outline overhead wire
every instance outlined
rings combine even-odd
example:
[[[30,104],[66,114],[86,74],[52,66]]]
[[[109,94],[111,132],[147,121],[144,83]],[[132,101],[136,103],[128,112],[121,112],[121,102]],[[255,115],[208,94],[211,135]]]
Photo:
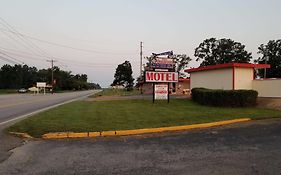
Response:
[[[27,56],[29,56],[38,58],[43,60],[47,60],[45,59],[41,59],[46,57],[38,54],[32,54],[28,52],[18,50],[9,48],[1,47],[0,45],[0,51],[1,49],[4,53],[5,52],[15,55],[24,56],[22,55]]]
[[[0,59],[1,59],[7,62],[14,64],[19,64],[19,63],[10,59],[0,55]]]
[[[30,46],[20,39],[18,35],[15,34],[15,32],[9,32],[9,34],[2,31],[2,33],[3,33],[7,36],[15,42],[13,43],[15,43],[20,46],[25,48],[25,49],[30,51],[32,54],[36,54],[37,53],[33,50],[32,50]],[[0,20],[0,22],[1,24],[7,28],[3,23],[2,24]],[[9,29],[6,30],[10,31]]]
[[[14,60],[22,64],[26,64],[24,62],[14,57],[0,51],[0,54],[7,56],[5,57],[9,57],[9,58]]]
[[[9,32],[13,34],[18,38],[29,47],[26,47],[30,50],[34,50],[32,52],[34,51],[41,54],[47,56],[45,57],[50,57],[50,55],[49,55],[44,51],[29,40],[25,37],[21,35],[20,34],[16,29],[5,20],[1,17],[0,18],[0,22]]]
[[[63,44],[61,44],[49,41],[44,40],[30,36],[23,34],[18,32],[19,35],[29,38],[33,40],[37,41],[51,45],[52,45],[56,46],[70,49],[84,52],[92,53],[96,54],[111,55],[134,55],[138,53],[138,51],[129,53],[125,53],[109,52],[99,51],[90,49],[86,49],[80,48],[75,47]],[[8,31],[2,28],[0,28],[0,29],[2,32],[6,32],[15,33],[12,31]]]
[[[113,66],[119,64],[117,63],[97,63],[91,62],[79,61],[75,61],[78,59],[72,60],[74,59],[69,59],[57,57],[52,57],[55,59],[61,61],[59,62],[64,62],[66,64],[70,64],[76,66],[92,67],[101,66]],[[43,57],[40,55],[32,55],[29,53],[23,51],[19,51],[14,49],[9,49],[2,47],[0,47],[0,50],[3,52],[9,53],[10,54],[15,55],[29,59],[37,60],[39,61],[41,60],[44,61],[46,60],[42,58],[38,58],[39,57]],[[29,58],[32,57],[34,58]],[[39,60],[37,59],[41,59]]]
[[[66,48],[80,51],[93,53],[97,54],[101,54],[122,55],[134,55],[137,53],[119,53],[105,52],[87,49],[78,48],[66,45],[48,41],[40,39],[20,33],[4,19],[0,17],[0,23],[7,29],[0,28],[1,31],[18,44],[19,44],[16,39],[12,36],[9,34],[12,34],[22,41],[21,46],[23,46],[27,49],[33,53],[31,54],[28,52],[17,51],[17,52],[21,52],[30,57],[22,56],[22,54],[15,53],[14,54],[15,49],[9,49],[14,51],[12,52],[6,50],[2,50],[6,48],[1,47],[0,48],[2,48],[1,53],[9,58],[14,60],[16,60],[12,62],[15,63],[19,62],[24,63],[24,62],[10,56],[10,54],[15,55],[29,59],[33,59],[34,60],[35,56],[38,57],[57,59],[64,62],[69,62],[65,64],[71,64],[75,66],[84,66],[88,67],[105,66],[110,66],[115,65],[117,64],[109,63],[95,63],[76,61],[62,58],[54,57],[49,54],[42,49],[31,41],[29,40],[33,40],[41,42],[48,44]],[[44,59],[39,59],[42,60],[47,61]],[[7,62],[7,58],[5,58],[6,60]],[[29,58],[32,57],[34,58]]]
[[[17,51],[19,52],[12,51],[6,50],[5,50],[0,47],[0,51],[4,52],[5,53],[17,56],[24,58],[29,59],[40,61],[44,61],[42,60],[46,61],[46,59],[41,58],[44,56],[38,55],[34,55],[24,52]]]

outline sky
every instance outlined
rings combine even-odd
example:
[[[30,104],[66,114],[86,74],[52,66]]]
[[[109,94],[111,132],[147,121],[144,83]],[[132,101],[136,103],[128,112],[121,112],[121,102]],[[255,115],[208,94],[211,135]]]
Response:
[[[265,44],[270,40],[281,39],[281,0],[237,0],[233,1],[227,0],[117,0],[55,0],[0,0],[0,56],[16,58],[19,62],[23,62],[29,66],[34,66],[40,69],[52,66],[46,60],[55,59],[55,66],[59,66],[63,70],[70,71],[75,74],[87,74],[89,82],[99,83],[103,87],[107,87],[113,82],[116,66],[127,60],[132,63],[134,79],[140,74],[140,42],[143,41],[143,57],[150,56],[152,52],[156,53],[173,50],[177,54],[186,54],[193,59],[187,67],[196,67],[200,64],[195,61],[194,50],[204,40],[212,37],[219,38],[229,38],[246,45],[246,50],[252,53],[253,58],[259,58],[257,53],[259,44]],[[10,63],[0,58],[0,66]],[[17,35],[12,31],[22,33],[24,37]]]

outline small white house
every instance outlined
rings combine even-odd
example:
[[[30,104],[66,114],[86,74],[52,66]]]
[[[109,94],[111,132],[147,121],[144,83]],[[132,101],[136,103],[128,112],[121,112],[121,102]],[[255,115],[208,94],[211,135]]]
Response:
[[[202,87],[212,89],[234,90],[243,89],[251,89],[255,90],[259,92],[259,96],[268,97],[281,97],[281,78],[274,81],[271,78],[272,81],[260,79],[260,80],[255,79],[255,69],[259,69],[270,68],[270,64],[261,64],[239,63],[227,63],[225,64],[221,64],[201,67],[197,68],[191,68],[184,71],[190,73],[190,88]]]

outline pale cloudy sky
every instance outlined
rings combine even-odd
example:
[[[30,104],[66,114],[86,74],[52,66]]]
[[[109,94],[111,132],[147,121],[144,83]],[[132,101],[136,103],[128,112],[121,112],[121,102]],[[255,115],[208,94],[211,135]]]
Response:
[[[0,20],[0,52],[7,54],[31,66],[35,66],[39,68],[47,68],[51,66],[47,59],[56,59],[55,64],[64,70],[72,71],[74,73],[87,73],[90,82],[96,82],[107,88],[112,81],[116,66],[128,59],[132,63],[135,79],[139,74],[139,49],[140,41],[144,42],[144,56],[148,56],[153,52],[159,52],[171,50],[175,53],[186,54],[193,58],[194,50],[204,39],[212,37],[221,38],[230,38],[246,45],[246,50],[253,53],[253,57],[259,57],[256,53],[259,45],[273,39],[281,39],[281,0],[275,0],[166,0],[94,0],[0,0],[0,17],[19,32],[28,36],[24,40],[9,32],[7,25],[3,25],[4,21]],[[192,60],[190,66],[194,67],[199,64]],[[0,59],[0,66],[9,63]]]

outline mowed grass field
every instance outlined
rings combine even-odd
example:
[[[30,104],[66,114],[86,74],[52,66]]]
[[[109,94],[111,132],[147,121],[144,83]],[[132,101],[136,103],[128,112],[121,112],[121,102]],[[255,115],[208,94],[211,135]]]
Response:
[[[28,118],[8,128],[7,131],[18,132],[25,132],[30,134],[31,136],[38,137],[46,133],[53,132],[64,132],[69,131],[76,132],[99,131],[134,129],[173,126],[219,121],[240,118],[250,118],[255,119],[281,117],[281,111],[277,110],[254,108],[224,108],[201,106],[187,99],[172,99],[169,104],[165,101],[158,101],[154,104],[149,100],[134,100],[112,101],[103,101],[95,102],[79,101],[64,105],[36,115]]]

